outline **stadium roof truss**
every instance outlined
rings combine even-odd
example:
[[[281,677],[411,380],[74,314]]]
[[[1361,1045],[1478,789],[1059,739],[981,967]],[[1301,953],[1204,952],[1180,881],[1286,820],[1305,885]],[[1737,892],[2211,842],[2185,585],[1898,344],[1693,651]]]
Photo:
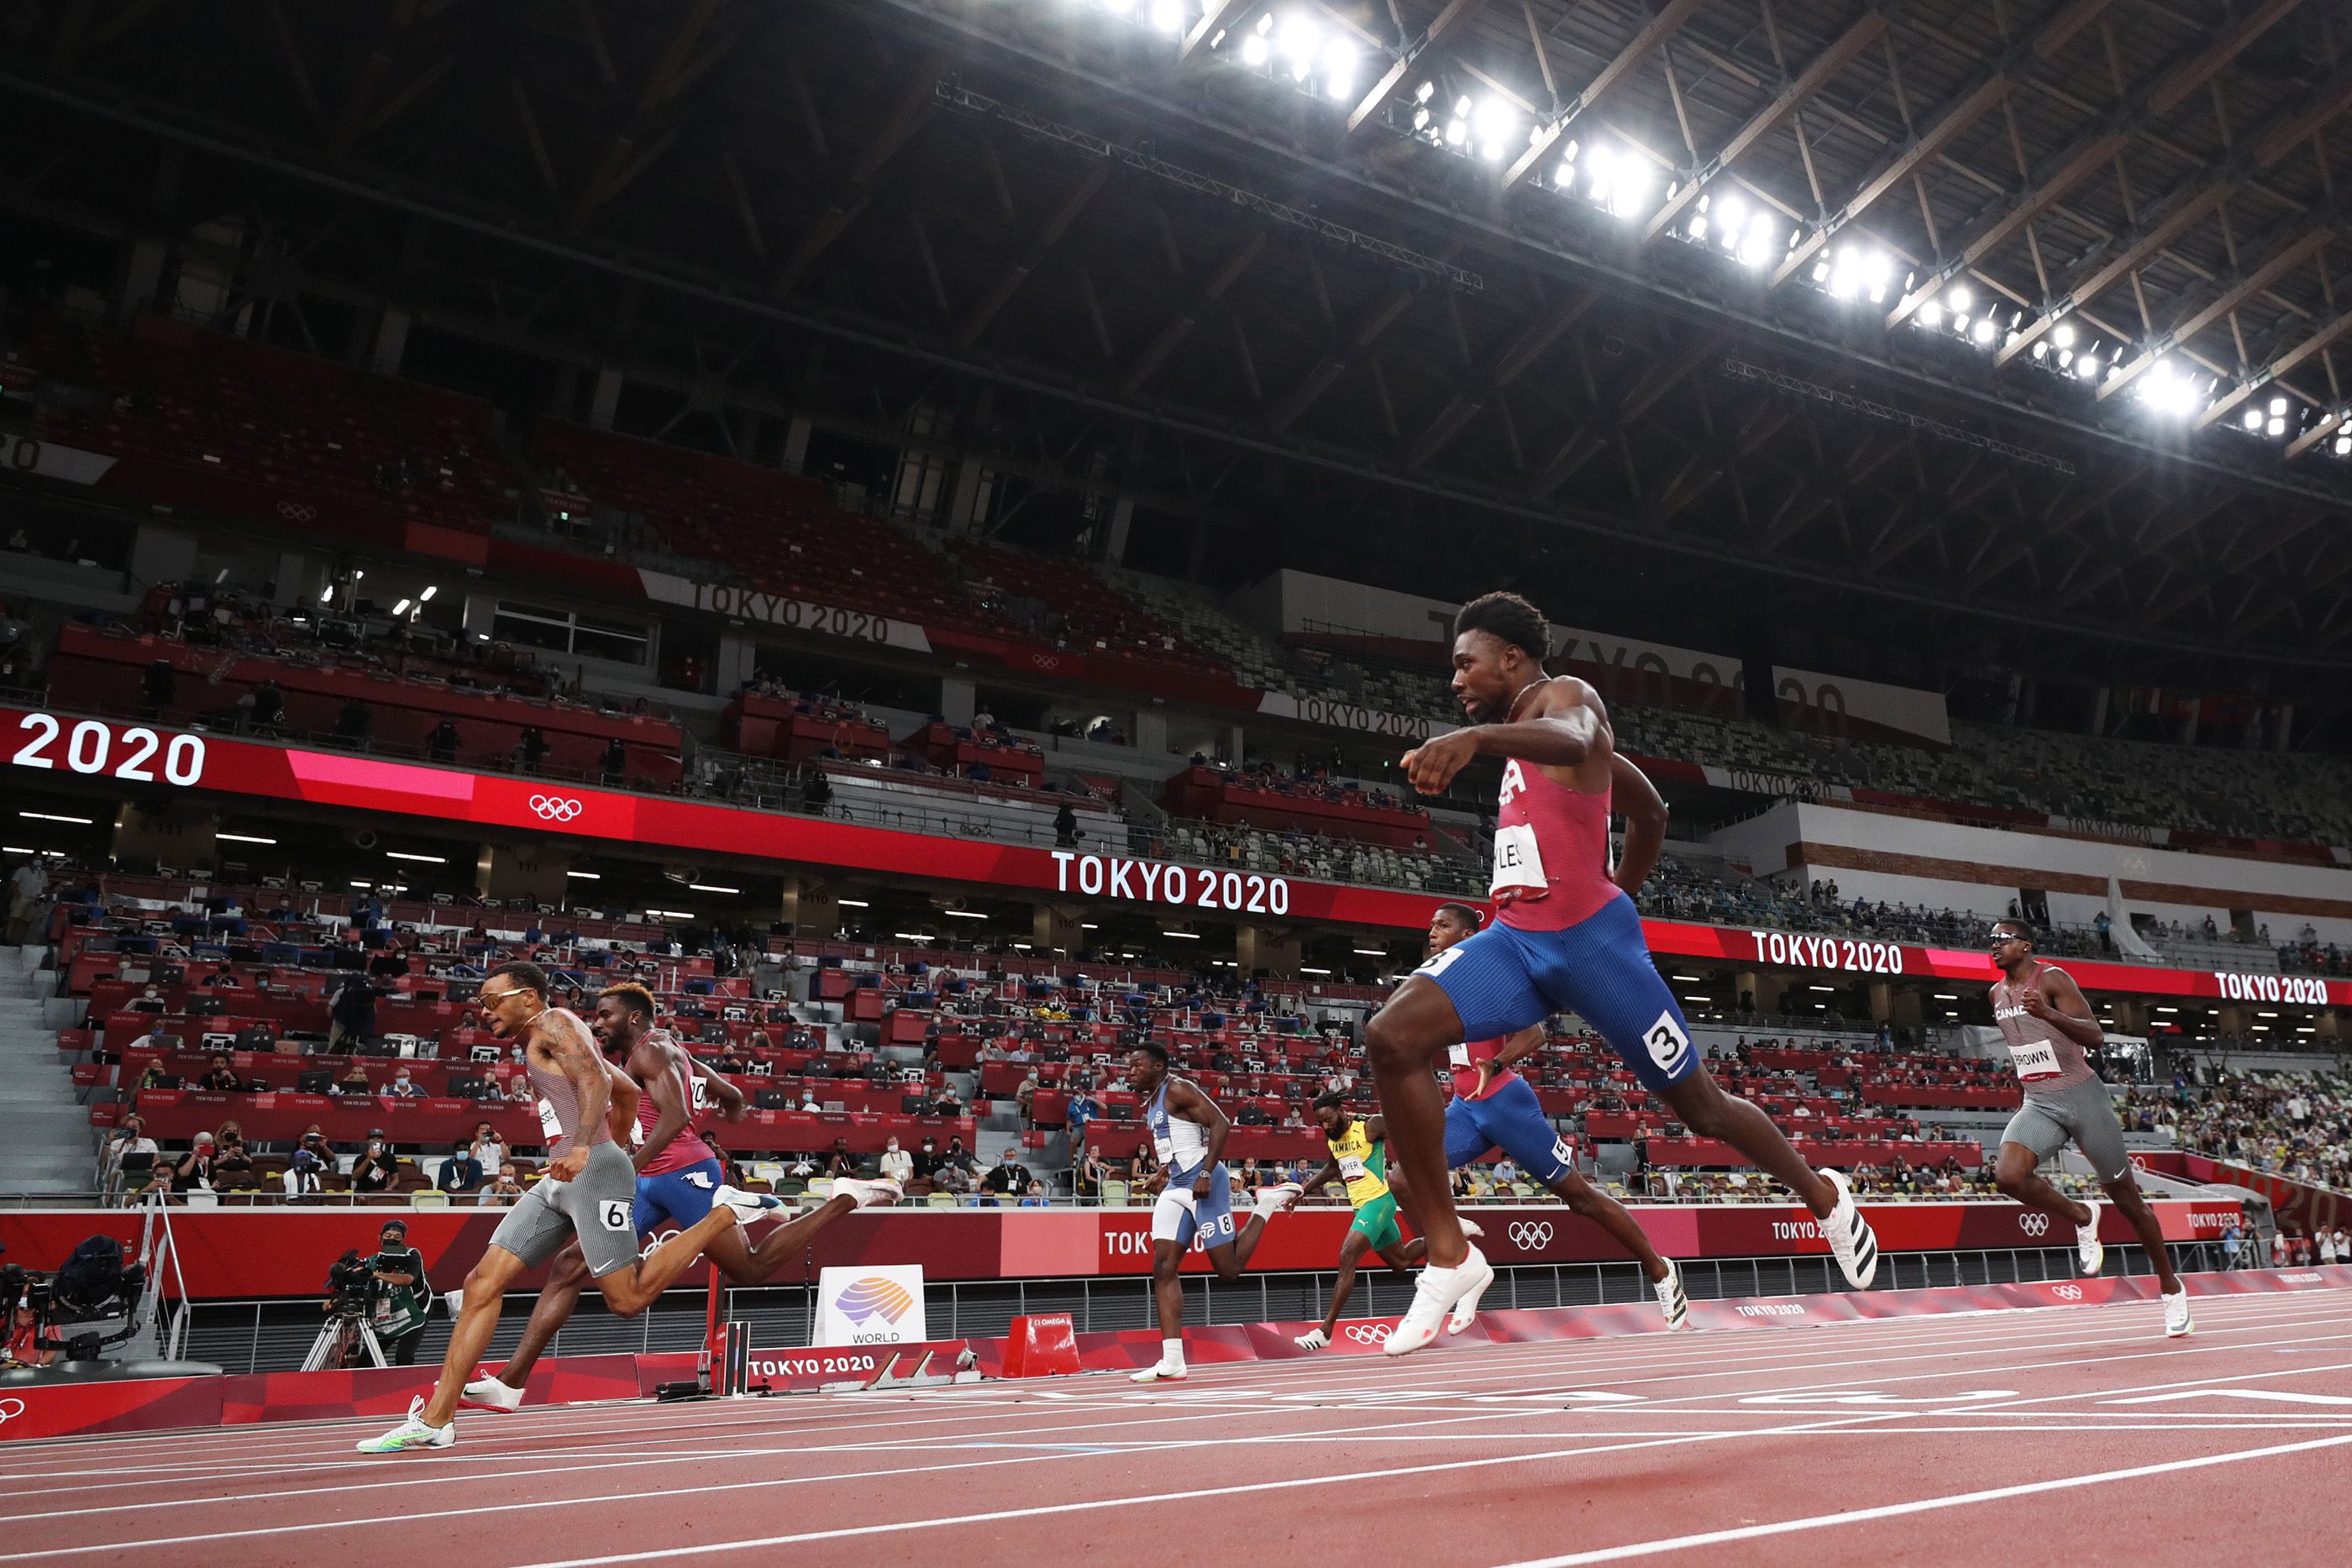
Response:
[[[2112,639],[2274,684],[2352,662],[2352,482],[2343,207],[2335,184],[2352,137],[2352,18],[2322,0],[540,0],[174,8],[124,0],[14,0],[1,8],[9,211],[120,238],[156,231],[190,248],[229,222],[242,298],[280,299],[330,353],[344,345],[302,313],[396,304],[440,330],[583,365],[611,363],[757,453],[741,418],[799,410],[882,440],[919,438],[1035,478],[1224,524],[1300,565],[1343,543],[1362,570],[1426,560],[1433,528],[1514,561],[1570,543],[1581,571],[1770,572],[1797,594],[1886,627],[1971,626],[1996,643],[2053,652]]]

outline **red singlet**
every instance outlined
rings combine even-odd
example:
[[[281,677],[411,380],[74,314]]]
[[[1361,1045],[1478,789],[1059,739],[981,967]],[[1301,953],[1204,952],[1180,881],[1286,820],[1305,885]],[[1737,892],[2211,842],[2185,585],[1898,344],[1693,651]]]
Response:
[[[1538,765],[1507,759],[1500,788],[1491,888],[1498,923],[1523,930],[1557,931],[1579,925],[1603,908],[1619,891],[1609,877],[1608,831],[1610,792],[1588,793],[1563,787],[1545,775]]]
[[[1518,1080],[1519,1076],[1514,1070],[1507,1068],[1497,1071],[1488,1081],[1483,1093],[1479,1088],[1478,1063],[1493,1059],[1507,1041],[1507,1036],[1458,1044],[1451,1048],[1449,1060],[1454,1096],[1463,1100],[1483,1100]]]
[[[680,1094],[688,1113],[686,1126],[637,1174],[646,1176],[667,1174],[717,1158],[714,1153],[698,1134],[708,1122],[710,1106],[703,1080],[681,1061],[674,1062],[671,1068]],[[634,1143],[641,1145],[652,1134],[661,1115],[651,1093],[641,1095]],[[647,1037],[674,1046],[685,1054],[667,1030],[656,1030]]]

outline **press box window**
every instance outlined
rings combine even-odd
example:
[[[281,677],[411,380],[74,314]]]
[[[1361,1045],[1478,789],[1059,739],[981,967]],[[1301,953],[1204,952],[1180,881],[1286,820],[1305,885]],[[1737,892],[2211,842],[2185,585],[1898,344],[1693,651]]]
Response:
[[[562,610],[531,605],[500,602],[494,615],[493,635],[499,640],[523,646],[641,665],[648,662],[650,639],[642,626]]]

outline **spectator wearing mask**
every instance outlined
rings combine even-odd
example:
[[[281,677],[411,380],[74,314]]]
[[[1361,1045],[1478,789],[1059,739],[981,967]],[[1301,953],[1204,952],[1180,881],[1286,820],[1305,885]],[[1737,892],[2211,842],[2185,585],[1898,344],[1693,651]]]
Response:
[[[404,1066],[396,1070],[394,1079],[383,1092],[387,1096],[400,1098],[425,1098],[425,1092],[422,1086],[415,1082],[409,1069]]]
[[[1017,1197],[1026,1192],[1033,1180],[1031,1174],[1017,1161],[1013,1149],[1008,1146],[999,1163],[991,1168],[983,1182],[986,1190],[999,1197]]]
[[[1043,1208],[1050,1206],[1050,1200],[1043,1182],[1034,1179],[1029,1182],[1024,1194],[1021,1198],[1018,1206],[1026,1208]]]
[[[435,1183],[437,1190],[455,1196],[476,1192],[484,1181],[483,1166],[473,1155],[470,1145],[461,1143],[454,1147],[451,1156],[443,1161]]]
[[[232,1121],[223,1124],[215,1136],[214,1171],[215,1176],[248,1173],[253,1169],[253,1160],[247,1149],[239,1124]]]
[[[510,1159],[499,1165],[496,1178],[483,1187],[477,1197],[478,1206],[500,1206],[511,1204],[521,1197],[524,1190],[520,1182],[517,1166]]]
[[[1014,1096],[1024,1124],[1034,1125],[1034,1100],[1041,1085],[1038,1072],[1033,1068],[1016,1088]]]
[[[897,1182],[903,1188],[913,1180],[913,1158],[902,1148],[897,1136],[890,1136],[879,1161],[879,1173],[882,1179]]]
[[[860,1173],[860,1163],[856,1155],[849,1150],[846,1137],[836,1139],[825,1167],[825,1176],[835,1178],[856,1178]]]
[[[397,1176],[397,1161],[381,1129],[372,1130],[367,1143],[353,1165],[351,1174],[351,1186],[354,1192],[365,1194],[383,1193],[392,1186]]]

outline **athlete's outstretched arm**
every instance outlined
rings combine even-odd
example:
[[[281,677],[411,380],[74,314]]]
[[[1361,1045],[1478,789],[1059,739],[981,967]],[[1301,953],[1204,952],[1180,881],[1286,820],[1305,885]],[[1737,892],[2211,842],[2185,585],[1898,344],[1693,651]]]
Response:
[[[688,1052],[686,1058],[696,1076],[709,1085],[710,1092],[719,1104],[722,1115],[730,1123],[741,1122],[749,1112],[750,1102],[740,1090],[728,1078]]]
[[[557,1179],[571,1180],[584,1167],[590,1132],[596,1122],[622,1107],[613,1081],[619,1076],[599,1052],[584,1025],[570,1013],[552,1009],[539,1020],[538,1048],[545,1051],[552,1065],[570,1082],[578,1109],[578,1133],[564,1154],[548,1163],[548,1174]],[[635,1085],[627,1087],[626,1111],[633,1119],[637,1100]]]
[[[1612,880],[1630,896],[1636,896],[1656,864],[1663,848],[1669,814],[1667,806],[1645,773],[1623,756],[1612,753],[1611,758],[1612,807],[1625,816],[1627,826]]]
[[[1441,794],[1467,763],[1477,756],[1501,757],[1549,767],[1573,767],[1607,751],[1614,743],[1603,712],[1582,682],[1565,679],[1546,683],[1538,692],[1528,716],[1514,722],[1472,726],[1434,737],[1406,754],[1402,761],[1409,784],[1422,794]]]
[[[1306,1191],[1309,1193],[1319,1192],[1328,1184],[1339,1179],[1339,1168],[1336,1159],[1327,1159],[1324,1166],[1303,1183]]]

